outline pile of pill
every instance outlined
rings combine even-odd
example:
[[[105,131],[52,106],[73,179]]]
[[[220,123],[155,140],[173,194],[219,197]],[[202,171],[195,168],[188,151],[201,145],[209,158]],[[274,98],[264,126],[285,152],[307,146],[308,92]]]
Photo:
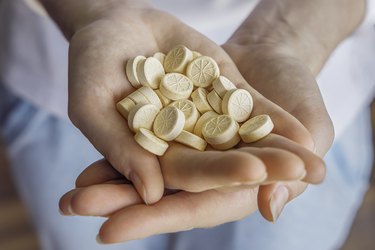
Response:
[[[253,100],[251,95],[247,90],[239,89],[228,79],[221,75],[217,63],[211,58],[190,50],[181,44],[170,50],[166,55],[160,52],[155,53],[152,57],[137,56],[128,60],[126,67],[126,74],[129,81],[136,90],[117,103],[117,109],[128,122],[128,128],[135,133],[135,141],[142,147],[153,154],[161,156],[165,153],[169,145],[167,141],[175,141],[203,152],[206,148],[208,143],[213,148],[219,150],[226,150],[235,147],[241,140],[247,143],[254,142],[268,135],[273,129],[272,119],[267,115],[259,115],[249,119],[253,108]]]

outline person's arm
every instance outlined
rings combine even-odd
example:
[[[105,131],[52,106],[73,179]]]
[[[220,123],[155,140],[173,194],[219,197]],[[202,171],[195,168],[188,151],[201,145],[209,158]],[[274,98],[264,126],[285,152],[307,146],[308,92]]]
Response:
[[[332,52],[340,42],[353,32],[363,19],[365,11],[365,0],[263,0],[243,23],[223,47],[236,63],[246,80],[258,91],[267,98],[277,104],[300,120],[310,132],[315,142],[315,152],[323,157],[332,144],[334,135],[333,127],[316,83],[315,78]],[[279,214],[281,205],[276,209],[272,206],[273,195],[280,184],[261,187],[258,203],[262,214],[270,220]],[[285,187],[282,201],[283,205],[289,200],[288,195],[294,197],[306,188],[306,184],[302,182],[284,183]],[[289,194],[285,194],[286,189]]]

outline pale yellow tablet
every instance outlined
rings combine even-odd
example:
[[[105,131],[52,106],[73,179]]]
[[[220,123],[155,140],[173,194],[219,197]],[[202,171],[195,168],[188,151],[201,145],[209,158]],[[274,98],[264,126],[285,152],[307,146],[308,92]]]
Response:
[[[207,94],[207,99],[210,105],[213,109],[215,111],[219,114],[222,114],[222,100],[218,94],[217,94],[215,90],[213,90]]]
[[[186,47],[182,45],[177,45],[177,46],[170,50],[166,56],[164,62],[164,67],[166,72],[171,73],[173,72],[178,73],[185,73],[186,68],[188,64],[189,64],[193,57],[193,54],[191,50]]]
[[[143,148],[148,151],[156,155],[160,156],[164,155],[164,154],[168,148],[168,143],[162,140],[155,136],[153,132],[147,129],[141,128],[140,128],[134,137],[136,142]]]
[[[125,97],[125,98],[121,100],[121,101],[116,104],[117,109],[122,115],[125,119],[127,119],[130,111],[136,104],[129,98]]]
[[[183,130],[180,134],[180,135],[176,137],[175,141],[176,141],[182,144],[198,150],[200,151],[204,151],[205,150],[207,146],[207,142],[203,139],[198,136],[191,133],[187,131]]]
[[[155,92],[158,96],[163,106],[164,107],[170,104],[171,102],[171,100],[163,95],[159,89],[156,89]]]
[[[126,74],[129,81],[134,88],[138,88],[142,86],[140,82],[139,81],[137,74],[137,68],[140,61],[143,61],[147,58],[143,56],[137,56],[132,58],[131,58],[127,61],[126,68]]]
[[[153,125],[153,123],[159,111],[159,108],[152,104],[136,104],[130,111],[128,117],[128,125],[129,127],[133,132],[137,132],[140,128],[145,128],[149,130],[151,130]]]
[[[127,98],[131,99],[135,104],[144,104],[151,103],[150,100],[147,99],[145,95],[140,92],[139,89],[135,91],[134,91],[127,96]]]
[[[153,126],[153,130],[156,136],[166,141],[171,141],[175,139],[181,132],[183,129],[185,122],[185,117],[183,112],[177,108],[172,106],[168,106],[168,107],[163,108],[158,114],[155,119]]]
[[[221,144],[225,143],[229,141],[237,134],[238,130],[238,125],[236,121],[234,121],[234,119],[227,115],[220,115],[217,117],[212,118],[208,121],[207,121],[202,131],[203,136],[208,143],[211,144]]]
[[[218,66],[215,60],[210,57],[206,56],[202,56],[195,58],[187,67],[186,72],[186,76],[190,78],[195,86],[198,87],[206,87],[210,86],[215,79],[219,77],[220,73],[219,67]]]
[[[252,118],[246,122],[240,127],[239,132],[240,135],[242,139],[245,143],[249,143],[254,142],[263,138],[272,132],[274,125],[269,115],[259,115]]]
[[[159,97],[156,92],[151,88],[147,86],[143,86],[136,91],[138,91],[146,97],[149,101],[149,102],[153,104],[160,109],[163,107],[162,103]]]
[[[139,63],[137,67],[137,74],[139,82],[144,86],[148,86],[152,88],[153,89],[157,89],[159,86],[160,82],[162,78],[165,74],[163,66],[158,59],[157,59],[153,57],[150,57],[145,60],[141,60]]]
[[[164,61],[166,56],[164,53],[161,52],[157,52],[152,56],[157,59],[161,62],[162,65],[164,65]]]
[[[191,132],[194,130],[194,127],[199,117],[199,113],[194,104],[192,101],[185,99],[184,100],[180,100],[172,102],[172,103],[169,105],[177,108],[183,112],[185,116],[185,121],[184,130]]]
[[[220,144],[211,144],[212,147],[217,150],[226,150],[230,149],[234,147],[241,141],[241,137],[240,137],[237,132],[230,140],[224,143]]]
[[[206,122],[212,118],[219,116],[220,115],[213,111],[207,111],[199,118],[195,125],[194,130],[194,134],[195,134],[200,137],[202,137],[202,130]]]
[[[168,73],[162,78],[159,89],[163,95],[172,100],[176,100],[185,99],[189,98],[193,90],[193,84],[189,78],[182,74],[178,73]]]
[[[238,88],[229,80],[229,79],[223,76],[219,76],[214,82],[213,80],[213,87],[214,89],[218,94],[221,98],[224,98],[225,94],[230,90]]]
[[[209,103],[207,99],[207,95],[208,93],[206,89],[200,87],[198,88],[192,92],[191,97],[195,105],[199,112],[203,114],[204,113],[212,110],[212,108]]]
[[[222,102],[222,112],[231,116],[235,121],[239,122],[243,122],[247,120],[249,118],[253,108],[253,100],[251,95],[247,90],[241,89],[235,89],[228,91],[225,95]]]

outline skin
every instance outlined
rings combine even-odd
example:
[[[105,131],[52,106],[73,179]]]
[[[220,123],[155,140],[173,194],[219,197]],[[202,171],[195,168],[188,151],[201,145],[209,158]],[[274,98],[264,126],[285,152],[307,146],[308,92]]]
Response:
[[[363,17],[364,1],[347,1],[339,7],[347,11],[354,10],[357,15],[341,16],[335,7],[337,0],[319,1],[301,6],[292,0],[277,4],[271,0],[264,0],[227,43],[221,47],[168,14],[153,9],[146,1],[109,1],[103,2],[86,0],[77,2],[72,0],[58,1],[41,0],[70,42],[69,63],[69,115],[72,121],[107,159],[94,163],[85,170],[77,180],[77,188],[64,195],[59,203],[63,214],[108,216],[99,233],[99,240],[107,244],[141,238],[156,234],[180,231],[198,227],[209,227],[241,219],[259,209],[265,218],[272,221],[276,220],[286,202],[303,192],[307,183],[319,183],[324,178],[325,170],[323,162],[309,150],[315,150],[320,156],[324,155],[332,143],[333,130],[314,78],[335,46],[353,30]],[[254,114],[270,114],[275,124],[274,134],[256,143],[225,152],[198,152],[176,144],[160,159],[141,149],[134,141],[122,118],[115,109],[115,103],[133,90],[124,75],[123,67],[128,58],[138,55],[150,55],[157,51],[166,52],[177,44],[183,44],[192,49],[214,58],[218,63],[222,73],[242,88],[249,90],[254,98]],[[327,19],[332,22],[332,27],[341,26],[327,39],[313,39],[325,33]],[[316,60],[311,60],[311,54],[306,53],[305,46],[312,46]],[[265,22],[260,22],[256,15],[268,14]],[[313,25],[318,17],[324,16],[324,23]],[[300,17],[307,17],[301,22]],[[300,16],[294,13],[305,13]],[[124,143],[128,147],[123,150]]]

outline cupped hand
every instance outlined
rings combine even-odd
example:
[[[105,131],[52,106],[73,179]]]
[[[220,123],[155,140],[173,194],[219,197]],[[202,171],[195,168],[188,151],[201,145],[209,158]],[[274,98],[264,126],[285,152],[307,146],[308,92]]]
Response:
[[[194,228],[206,228],[241,219],[251,214],[258,209],[257,199],[258,193],[258,185],[264,183],[273,183],[277,181],[290,181],[304,179],[310,181],[317,177],[306,175],[312,169],[319,169],[324,171],[324,165],[321,159],[297,144],[281,136],[272,134],[256,143],[255,147],[241,147],[240,149],[223,152],[212,151],[200,152],[178,144],[174,145],[167,154],[160,159],[165,184],[168,188],[160,201],[152,205],[145,205],[131,183],[127,180],[104,159],[97,162],[88,167],[78,178],[76,184],[77,188],[64,195],[60,201],[60,208],[63,214],[70,215],[103,216],[109,217],[100,229],[99,238],[104,243],[113,243],[142,238],[157,234],[182,231]],[[271,209],[282,210],[278,202],[270,204],[261,203],[258,207],[266,213],[272,213]],[[289,192],[284,199],[289,200],[293,199],[299,193]],[[261,173],[253,170],[261,165],[266,171]],[[262,175],[267,172],[267,176]],[[191,191],[181,191],[183,189]]]
[[[296,45],[292,42],[299,38],[304,39],[302,35],[298,36],[289,30],[282,30],[264,29],[264,23],[260,22],[261,18],[261,11],[254,11],[223,46],[225,50],[236,64],[239,70],[248,83],[266,98],[278,105],[298,119],[310,132],[314,141],[314,152],[322,158],[326,153],[332,144],[334,136],[333,126],[324,104],[318,87],[315,78],[320,59],[309,58],[307,61],[301,61],[302,55],[297,55]],[[281,197],[288,193],[300,194],[306,189],[307,183],[300,181],[281,183],[280,182],[260,187],[258,199],[260,207],[264,204],[269,204],[272,199],[272,194],[277,193],[284,193]],[[279,211],[261,210],[262,214],[267,218],[272,218],[274,214],[278,214]],[[327,57],[324,55],[314,55],[318,58]],[[281,202],[286,203],[285,197]],[[262,5],[259,9],[265,8]],[[308,49],[308,42],[305,48]]]
[[[124,71],[124,65],[128,59],[137,55],[144,55],[148,56],[158,51],[167,52],[177,44],[183,44],[191,49],[212,57],[218,62],[222,74],[232,80],[237,86],[248,90],[252,94],[255,104],[253,115],[262,114],[269,114],[275,125],[274,132],[299,143],[310,149],[314,147],[310,134],[298,120],[282,109],[265,98],[253,89],[241,75],[233,61],[222,48],[199,33],[170,15],[147,6],[138,5],[134,7],[130,6],[114,8],[101,12],[97,19],[91,18],[89,23],[80,27],[71,38],[69,56],[69,115],[72,121],[83,133],[113,167],[133,183],[137,191],[146,203],[151,204],[156,202],[162,197],[164,190],[163,174],[157,157],[144,150],[134,141],[132,132],[128,128],[126,122],[116,110],[115,104],[125,96],[134,90],[126,78]],[[257,153],[259,149],[250,149],[246,154],[247,160],[246,173],[252,172],[241,179],[227,179],[235,183],[243,181],[247,182],[259,181],[266,171],[264,156]],[[194,151],[190,153],[184,152],[178,154],[193,160],[200,157],[207,159],[215,152],[201,152]],[[321,181],[324,174],[321,168],[312,168],[306,176],[315,176],[315,182]],[[210,186],[202,180],[202,187],[190,191],[202,190],[211,188],[218,184]],[[165,164],[163,159],[171,158],[175,146],[171,145],[170,152],[161,160],[161,164]],[[223,152],[220,156],[229,158],[233,157],[233,152]],[[267,156],[277,157],[278,151],[270,150]],[[285,152],[290,159],[300,158],[292,153]],[[173,187],[172,181],[166,181]],[[206,168],[213,168],[209,163]],[[220,174],[227,174],[227,169]],[[234,154],[245,154],[240,151]],[[224,185],[231,185],[228,181]]]

